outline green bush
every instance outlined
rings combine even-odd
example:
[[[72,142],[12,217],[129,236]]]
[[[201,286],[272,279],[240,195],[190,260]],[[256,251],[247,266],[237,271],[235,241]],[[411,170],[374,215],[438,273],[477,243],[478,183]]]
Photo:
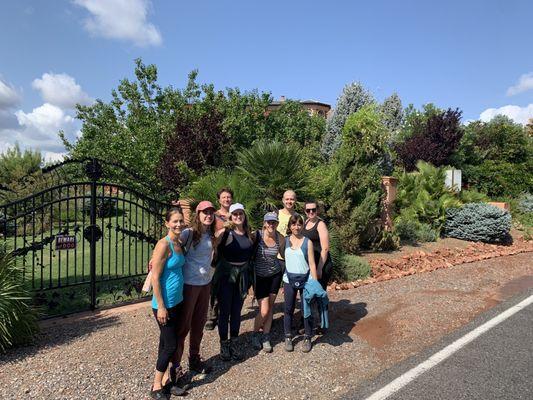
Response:
[[[16,266],[14,259],[11,254],[7,253],[4,247],[0,247],[0,352],[5,352],[7,348],[17,345],[29,343],[38,329],[37,322],[37,312],[31,307],[31,296],[27,289],[24,288],[22,274],[22,268]]]
[[[511,217],[509,212],[488,204],[482,203],[471,203],[459,208],[450,208],[446,213],[445,236],[472,241],[479,241],[491,243],[506,243],[510,241]]]
[[[402,218],[396,218],[394,225],[394,232],[398,235],[402,242],[413,243],[417,242],[418,238],[417,232],[419,223],[415,220]]]
[[[437,231],[431,227],[431,225],[425,223],[421,223],[412,219],[405,219],[400,217],[395,220],[394,227],[394,232],[398,235],[402,242],[412,244],[430,242],[436,241],[438,237]]]
[[[371,267],[367,260],[361,257],[354,255],[349,254],[343,256],[341,260],[341,264],[338,270],[339,274],[336,278],[340,281],[354,281],[358,279],[362,279],[366,278],[370,275],[371,271]]]
[[[428,224],[420,223],[416,232],[417,238],[418,241],[423,243],[428,242],[435,242],[438,238],[438,234],[435,229],[434,229]]]
[[[475,189],[464,189],[459,193],[459,197],[462,202],[466,204],[467,203],[475,203],[486,202],[490,201],[489,197],[485,194],[480,192]]]
[[[518,202],[517,206],[520,212],[527,213],[533,213],[533,195],[530,193],[524,193],[518,198]]]

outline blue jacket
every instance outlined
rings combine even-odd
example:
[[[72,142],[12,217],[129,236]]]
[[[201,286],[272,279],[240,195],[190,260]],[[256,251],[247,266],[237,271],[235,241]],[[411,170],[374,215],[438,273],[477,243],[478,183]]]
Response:
[[[308,318],[311,314],[311,303],[313,299],[317,302],[318,308],[321,320],[321,328],[326,329],[329,327],[328,312],[328,306],[329,300],[326,292],[318,281],[310,277],[307,281],[304,287],[303,294],[303,310],[304,318]]]

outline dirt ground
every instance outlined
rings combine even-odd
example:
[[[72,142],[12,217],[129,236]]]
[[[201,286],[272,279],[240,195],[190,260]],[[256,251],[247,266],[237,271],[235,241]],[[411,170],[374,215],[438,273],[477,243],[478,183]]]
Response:
[[[533,287],[533,253],[523,253],[438,270],[347,290],[330,292],[330,314],[331,328],[327,335],[315,337],[313,350],[308,355],[300,352],[301,343],[297,340],[294,353],[286,353],[283,348],[281,295],[277,304],[273,332],[274,352],[269,354],[253,351],[249,343],[252,319],[256,312],[248,299],[243,309],[242,344],[246,350],[246,359],[239,363],[223,363],[218,356],[218,340],[216,332],[205,332],[202,348],[203,356],[213,364],[214,372],[205,377],[193,377],[188,399],[324,399],[339,398],[362,382],[375,376],[385,369],[435,343],[445,335],[466,324],[480,313],[525,289]],[[0,391],[2,398],[65,399],[145,399],[150,386],[155,360],[158,334],[156,324],[147,303],[131,307],[114,309],[87,316],[47,321],[36,345],[11,351],[0,360]]]

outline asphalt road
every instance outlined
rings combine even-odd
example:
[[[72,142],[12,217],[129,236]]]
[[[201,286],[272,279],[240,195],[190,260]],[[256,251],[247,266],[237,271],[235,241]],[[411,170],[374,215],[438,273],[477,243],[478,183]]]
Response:
[[[485,400],[498,399],[533,399],[533,304],[531,304],[475,339],[441,362],[419,376],[398,391],[390,395],[387,399],[394,400],[428,399],[437,400],[481,399]],[[365,399],[395,379],[416,366],[451,343],[502,312],[533,294],[533,290],[528,290],[482,315],[466,327],[451,335],[436,346],[392,368],[346,397],[352,399]]]

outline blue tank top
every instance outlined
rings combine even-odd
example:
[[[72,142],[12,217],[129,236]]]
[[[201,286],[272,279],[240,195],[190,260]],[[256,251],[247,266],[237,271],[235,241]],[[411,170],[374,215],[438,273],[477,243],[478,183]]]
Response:
[[[172,308],[183,301],[183,287],[184,283],[183,274],[183,266],[185,262],[185,258],[183,254],[175,251],[173,243],[167,235],[166,239],[169,243],[169,246],[171,250],[171,256],[167,258],[160,279],[161,294],[166,308]],[[152,296],[152,309],[158,309],[158,305],[155,296]]]

